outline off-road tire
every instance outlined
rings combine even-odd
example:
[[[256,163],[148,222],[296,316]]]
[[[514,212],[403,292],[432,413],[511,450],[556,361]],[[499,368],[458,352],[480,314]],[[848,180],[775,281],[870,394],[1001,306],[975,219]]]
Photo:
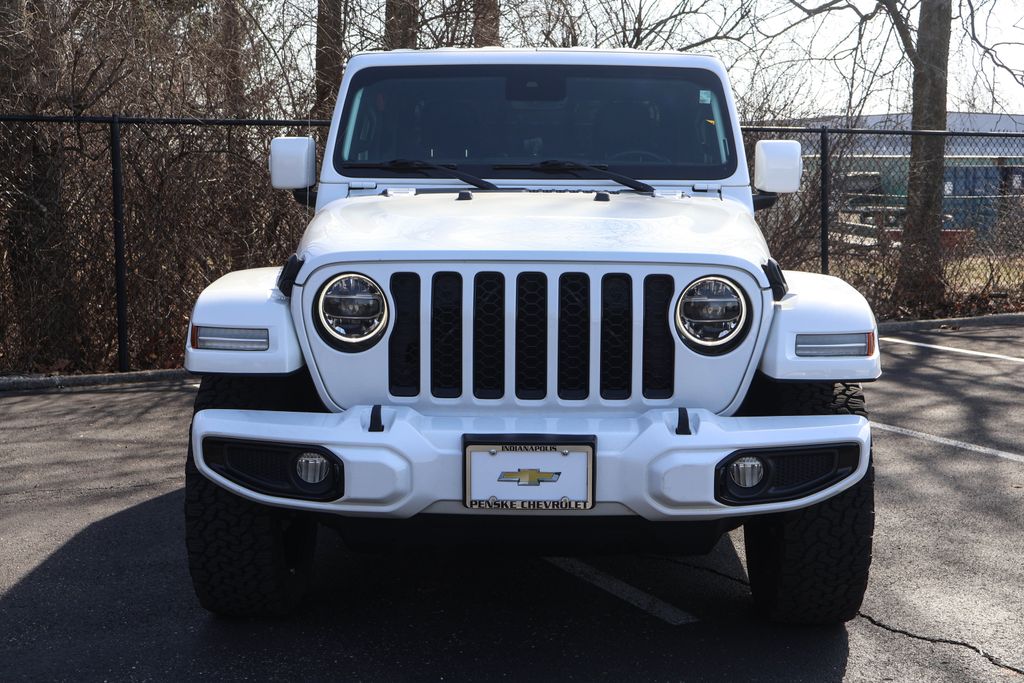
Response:
[[[838,495],[814,506],[786,513],[754,517],[744,525],[745,549],[752,593],[757,610],[773,621],[797,624],[830,624],[848,621],[857,615],[867,586],[871,561],[874,520],[874,466],[869,462],[868,471],[860,482]],[[742,411],[746,415],[798,415],[851,414],[867,416],[860,387],[853,384],[811,383],[775,383],[760,377]]]
[[[280,616],[291,612],[300,602],[309,583],[317,528],[315,520],[308,515],[258,504],[242,498],[213,483],[200,473],[194,461],[190,443],[186,464],[185,527],[189,568],[196,594],[202,607],[219,615],[239,617]],[[209,408],[324,411],[306,371],[282,378],[241,378],[225,376],[208,376],[203,378],[195,401],[194,412]]]

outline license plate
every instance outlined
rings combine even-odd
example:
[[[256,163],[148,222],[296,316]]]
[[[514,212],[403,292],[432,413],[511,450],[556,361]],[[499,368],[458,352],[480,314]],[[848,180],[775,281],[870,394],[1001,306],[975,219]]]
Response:
[[[542,511],[586,510],[593,507],[595,437],[555,437],[531,435],[499,437],[479,435],[464,437],[464,505],[471,509],[507,511],[533,510]]]

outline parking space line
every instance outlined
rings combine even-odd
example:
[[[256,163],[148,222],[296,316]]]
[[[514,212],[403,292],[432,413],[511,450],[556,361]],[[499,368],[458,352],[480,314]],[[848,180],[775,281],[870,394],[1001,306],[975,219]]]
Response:
[[[994,456],[1024,464],[1024,455],[1003,451],[965,442],[885,424],[871,421],[872,428],[921,439],[978,453]]]
[[[881,337],[881,341],[888,343],[902,344],[958,353],[980,357],[984,357],[1020,363],[1024,363],[1024,358],[971,350],[912,341],[890,337]]]
[[[572,558],[558,557],[546,557],[546,561],[568,573],[587,582],[672,625],[695,623],[699,621],[696,617],[666,602],[588,564]]]

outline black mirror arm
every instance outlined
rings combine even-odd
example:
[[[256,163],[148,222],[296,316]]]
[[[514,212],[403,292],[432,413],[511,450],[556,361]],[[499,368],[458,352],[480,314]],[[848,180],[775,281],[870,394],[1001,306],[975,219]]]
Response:
[[[752,192],[752,198],[754,211],[758,211],[772,207],[779,200],[779,195],[776,193],[761,192],[760,190]]]
[[[309,208],[315,207],[317,196],[317,191],[314,185],[306,188],[293,189],[292,192],[294,199],[299,203]]]

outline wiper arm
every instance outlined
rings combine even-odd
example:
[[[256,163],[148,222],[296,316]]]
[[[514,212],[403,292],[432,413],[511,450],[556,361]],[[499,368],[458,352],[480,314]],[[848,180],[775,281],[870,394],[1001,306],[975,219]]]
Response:
[[[343,168],[379,169],[383,170],[396,171],[422,172],[426,175],[425,171],[436,171],[481,189],[490,190],[495,190],[499,189],[496,185],[476,176],[460,171],[453,165],[443,165],[421,160],[405,159],[395,159],[390,161],[380,162],[342,162]]]
[[[495,165],[494,170],[528,170],[546,173],[554,173],[580,171],[588,171],[640,192],[655,193],[655,188],[639,180],[611,171],[604,165],[594,165],[580,162],[565,160],[547,160],[539,162],[524,164],[509,164]]]

